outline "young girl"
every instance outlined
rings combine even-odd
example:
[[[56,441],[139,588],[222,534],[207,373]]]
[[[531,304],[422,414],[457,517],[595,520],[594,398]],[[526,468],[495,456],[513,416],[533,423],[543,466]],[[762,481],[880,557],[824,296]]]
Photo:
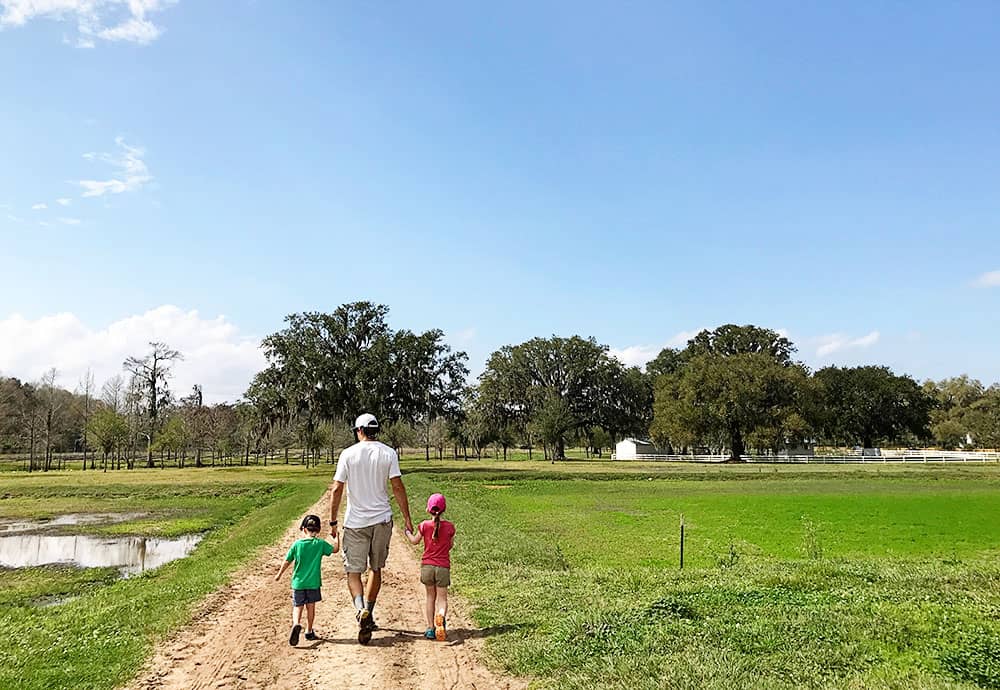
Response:
[[[275,578],[276,582],[294,561],[294,566],[291,584],[293,597],[292,627],[289,638],[289,645],[297,646],[302,628],[301,622],[304,607],[307,618],[307,630],[305,636],[307,640],[319,639],[314,630],[315,612],[315,604],[322,600],[321,589],[321,562],[323,557],[336,553],[339,549],[339,544],[335,534],[333,544],[319,537],[322,522],[317,515],[306,515],[299,527],[305,538],[297,540],[291,547]]]
[[[426,589],[426,605],[425,609],[428,627],[425,633],[426,639],[446,640],[446,620],[448,604],[448,588],[451,584],[450,573],[450,552],[456,530],[453,523],[440,519],[446,508],[445,498],[440,492],[430,496],[427,503],[427,511],[434,519],[422,521],[414,533],[406,531],[406,535],[411,543],[416,544],[422,540],[424,544],[420,578]]]

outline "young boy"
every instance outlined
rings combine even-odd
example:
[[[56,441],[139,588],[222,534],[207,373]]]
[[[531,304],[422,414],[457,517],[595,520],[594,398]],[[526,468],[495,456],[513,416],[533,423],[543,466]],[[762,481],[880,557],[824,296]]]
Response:
[[[306,515],[299,527],[306,537],[296,541],[289,550],[284,561],[275,577],[275,581],[279,581],[282,575],[293,561],[294,567],[291,582],[293,606],[292,619],[293,624],[289,638],[289,645],[297,646],[302,628],[301,621],[303,606],[307,615],[307,630],[305,636],[307,640],[318,640],[314,630],[315,603],[322,600],[321,591],[321,558],[339,551],[338,537],[334,533],[333,544],[317,537],[321,530],[321,519],[315,515]]]

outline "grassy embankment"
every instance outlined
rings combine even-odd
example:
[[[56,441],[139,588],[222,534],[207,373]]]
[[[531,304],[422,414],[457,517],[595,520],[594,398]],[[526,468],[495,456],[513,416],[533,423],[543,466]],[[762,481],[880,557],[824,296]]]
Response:
[[[5,476],[0,483],[0,517],[38,518],[77,512],[139,512],[147,515],[124,523],[67,529],[62,531],[169,536],[203,530],[205,536],[192,555],[137,577],[121,580],[114,569],[33,568],[0,573],[0,688],[114,688],[128,681],[147,658],[155,642],[188,620],[196,602],[218,587],[261,546],[271,543],[320,496],[328,480],[328,473],[284,468],[239,469],[153,470],[108,473],[71,472]],[[56,606],[41,606],[64,597],[70,598]]]
[[[539,687],[568,688],[949,688],[1000,687],[1000,469],[996,466],[740,466],[724,467],[595,463],[426,463],[408,459],[403,470],[415,506],[434,490],[444,491],[459,532],[454,558],[456,590],[474,603],[478,622],[488,629],[490,655],[505,671],[536,677]],[[678,571],[680,513],[686,518],[685,569]]]

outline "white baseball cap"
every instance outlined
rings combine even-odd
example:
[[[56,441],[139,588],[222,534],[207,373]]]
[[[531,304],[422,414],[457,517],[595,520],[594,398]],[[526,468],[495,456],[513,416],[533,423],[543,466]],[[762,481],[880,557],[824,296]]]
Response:
[[[379,424],[375,416],[369,413],[365,413],[356,418],[354,429],[363,428],[379,428]]]

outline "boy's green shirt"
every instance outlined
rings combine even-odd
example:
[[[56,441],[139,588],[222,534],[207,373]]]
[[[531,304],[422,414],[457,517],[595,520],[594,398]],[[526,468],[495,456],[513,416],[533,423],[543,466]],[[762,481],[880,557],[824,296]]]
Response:
[[[314,537],[300,539],[293,544],[286,555],[286,561],[294,561],[293,572],[291,582],[291,589],[319,589],[321,585],[321,557],[333,554],[333,547],[327,540]]]

